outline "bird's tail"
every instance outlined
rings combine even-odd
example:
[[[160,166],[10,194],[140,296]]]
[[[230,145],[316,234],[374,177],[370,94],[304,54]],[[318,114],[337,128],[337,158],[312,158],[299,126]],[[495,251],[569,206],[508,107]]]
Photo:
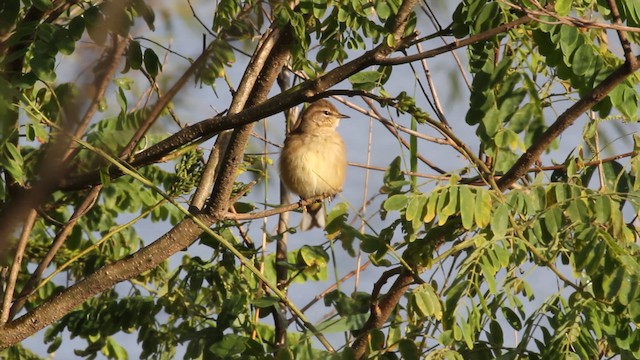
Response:
[[[325,213],[322,209],[322,203],[315,203],[306,207],[303,211],[301,223],[300,225],[301,231],[306,231],[316,227],[323,229],[325,226]]]

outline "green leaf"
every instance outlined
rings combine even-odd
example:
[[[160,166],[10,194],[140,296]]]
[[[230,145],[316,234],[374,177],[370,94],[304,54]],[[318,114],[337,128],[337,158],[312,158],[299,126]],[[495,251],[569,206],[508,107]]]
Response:
[[[460,210],[462,225],[464,229],[469,230],[473,227],[474,214],[475,206],[475,193],[467,186],[462,186],[460,189]]]
[[[555,10],[558,15],[560,16],[564,16],[568,15],[571,9],[572,4],[572,0],[557,0],[554,5]]]
[[[101,45],[105,42],[108,32],[107,26],[105,26],[105,20],[103,15],[101,11],[95,6],[89,8],[84,12],[83,16],[86,22],[87,30],[90,38],[98,44]]]
[[[387,1],[383,0],[379,0],[375,2],[376,15],[377,14],[380,20],[384,21],[390,17],[392,13],[392,10]]]
[[[628,120],[638,120],[638,96],[639,98],[638,91],[632,86],[628,85],[627,81],[617,86],[609,95],[612,105],[618,109]]]
[[[429,352],[425,358],[425,360],[464,360],[463,356],[455,350],[447,349],[437,349]],[[441,339],[446,338],[449,338],[450,334],[442,334],[446,336],[441,336]],[[451,342],[453,342],[453,338],[450,338]],[[443,344],[447,345],[441,340],[440,340]],[[449,332],[452,330],[448,330]]]
[[[360,329],[364,326],[369,316],[369,315],[365,313],[360,314],[346,315],[336,319],[334,318],[326,320],[316,325],[316,327],[318,330],[328,334],[332,333],[336,333],[348,331],[352,331]]]
[[[604,292],[604,296],[608,299],[613,299],[617,296],[621,289],[625,276],[625,272],[623,268],[617,268],[608,271],[604,273],[602,284],[602,288]]]
[[[520,139],[515,132],[507,128],[503,128],[496,134],[495,138],[495,142],[497,146],[501,148],[510,150],[512,152],[518,149],[518,148],[522,149],[524,147],[521,143]]]
[[[10,142],[6,142],[3,153],[5,154],[0,157],[0,163],[11,175],[15,181],[21,185],[24,185],[25,177],[24,170],[24,159],[22,155],[18,149],[14,144]]]
[[[490,343],[494,346],[500,347],[502,346],[504,341],[504,337],[502,329],[498,321],[492,320],[491,320],[489,324],[489,330],[488,335]]]
[[[512,131],[516,133],[520,133],[525,130],[532,120],[534,115],[534,111],[535,105],[532,103],[527,103],[515,112],[511,118],[509,122],[509,126]]]
[[[443,215],[443,217],[448,217],[457,213],[458,207],[458,196],[459,188],[455,186],[447,188],[446,200],[446,204],[441,210],[439,214]]]
[[[580,198],[575,198],[569,201],[569,205],[566,210],[567,215],[570,220],[576,223],[590,223],[590,217],[589,210],[586,203]]]
[[[640,323],[640,298],[637,298],[633,300],[635,301],[630,302],[628,306],[627,305],[627,310],[631,319],[634,323]]]
[[[502,307],[501,310],[507,321],[511,326],[513,329],[518,331],[522,329],[522,324],[520,319],[516,313],[511,309],[506,307]]]
[[[251,304],[259,308],[267,308],[276,304],[281,300],[278,297],[274,296],[265,296],[258,298],[251,301]]]
[[[555,237],[562,228],[563,224],[562,219],[562,211],[559,207],[555,207],[548,210],[542,217],[543,222],[546,229],[551,237]]]
[[[487,190],[483,189],[478,189],[476,198],[474,216],[476,220],[477,227],[484,228],[490,224],[492,214],[491,213],[492,206],[492,202],[490,194]]]
[[[477,130],[479,131],[482,129],[488,138],[494,138],[500,128],[501,122],[500,111],[495,105],[487,111],[486,115],[482,118],[481,123],[481,127]]]
[[[422,284],[414,290],[411,295],[412,303],[422,317],[428,317],[433,316],[438,320],[442,320],[442,308],[440,300],[432,286],[428,284]]]
[[[390,47],[395,47],[396,40],[393,34],[388,34],[386,37],[386,44]]]
[[[366,235],[360,242],[360,248],[363,252],[368,253],[372,253],[386,248],[386,244],[384,240],[379,237],[374,236],[370,235]]]
[[[57,76],[54,70],[55,64],[55,60],[53,57],[45,56],[38,56],[31,59],[30,64],[32,70],[35,75],[41,80],[45,82],[55,82]]]
[[[593,210],[596,215],[595,222],[599,224],[608,224],[611,219],[611,199],[606,195],[596,197],[596,201],[595,201]]]
[[[435,218],[436,214],[436,207],[438,200],[438,191],[432,191],[428,198],[427,197],[426,209],[425,214],[423,220],[425,222],[430,222]]]
[[[59,52],[64,55],[69,55],[73,53],[75,49],[75,44],[76,40],[72,37],[69,31],[63,28],[61,28],[56,31],[55,35],[56,37],[55,41],[55,45]]]
[[[322,247],[318,246],[313,246],[305,245],[300,248],[299,254],[299,258],[305,266],[317,266],[324,267],[328,263],[329,257],[327,253]]]
[[[423,194],[415,194],[409,199],[405,214],[407,220],[411,221],[414,219],[420,219],[422,222],[423,213],[427,200],[426,196]]]
[[[132,41],[129,45],[127,52],[127,60],[129,65],[132,69],[137,70],[141,69],[143,61],[143,55],[139,41]]]
[[[318,19],[322,18],[326,12],[327,8],[327,2],[323,0],[314,0],[313,3],[313,16]]]
[[[398,211],[403,209],[407,206],[408,202],[407,196],[404,194],[396,194],[391,196],[384,202],[383,207],[386,211]]]
[[[45,11],[49,9],[53,6],[53,4],[51,0],[32,0],[33,5],[39,10],[44,12]]]
[[[573,55],[577,48],[585,46],[581,39],[579,31],[575,27],[571,26],[560,26],[560,35],[559,44],[562,50],[564,63],[568,66],[574,66],[571,60]]]
[[[579,76],[582,76],[593,70],[592,66],[594,65],[595,61],[595,57],[593,53],[593,49],[587,44],[577,47],[573,56],[572,61],[572,68],[574,73]]]
[[[443,209],[446,205],[449,198],[449,193],[448,188],[444,188],[443,190],[438,192],[438,196],[436,208],[436,212],[438,216],[438,225],[441,226],[447,221],[449,215],[445,214],[443,211]]]
[[[134,8],[138,14],[142,16],[145,22],[151,31],[155,31],[154,20],[155,22],[155,14],[152,7],[147,4],[142,0],[133,1]]]
[[[620,289],[617,295],[618,300],[622,305],[626,306],[632,302],[637,296],[637,291],[636,284],[638,283],[638,279],[631,276],[627,273],[622,278]]]
[[[228,334],[223,336],[222,340],[210,346],[209,349],[213,354],[222,358],[229,358],[235,355],[240,354],[246,349],[247,338],[238,335],[232,334]]]
[[[479,33],[493,28],[499,24],[500,20],[500,16],[501,10],[499,4],[496,2],[477,2],[483,4],[478,14],[474,14],[473,21],[474,29],[475,33]]]
[[[108,358],[117,359],[128,360],[128,354],[124,347],[119,344],[111,337],[107,338],[107,343],[103,350]]]
[[[354,90],[365,90],[367,91],[372,90],[379,85],[381,80],[384,75],[378,71],[363,71],[355,74],[350,77],[349,78]]]
[[[153,79],[158,75],[159,71],[162,67],[159,59],[155,52],[151,48],[147,48],[144,53],[144,58],[143,60],[146,70]]]
[[[420,352],[418,348],[414,342],[407,339],[403,339],[398,342],[398,349],[403,359],[408,360],[416,360],[420,359]]]
[[[4,0],[0,8],[0,33],[7,33],[8,30],[12,28],[15,23],[17,22],[20,9],[20,0]]]

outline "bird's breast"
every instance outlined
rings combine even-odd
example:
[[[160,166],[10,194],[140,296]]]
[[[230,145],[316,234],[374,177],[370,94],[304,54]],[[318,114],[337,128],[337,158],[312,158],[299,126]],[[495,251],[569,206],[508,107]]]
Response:
[[[281,177],[287,187],[292,191],[304,198],[308,198],[324,194],[334,195],[341,190],[345,180],[346,166],[346,151],[344,142],[338,133],[332,130],[311,134],[296,134],[289,137],[286,142],[280,160],[280,169]]]

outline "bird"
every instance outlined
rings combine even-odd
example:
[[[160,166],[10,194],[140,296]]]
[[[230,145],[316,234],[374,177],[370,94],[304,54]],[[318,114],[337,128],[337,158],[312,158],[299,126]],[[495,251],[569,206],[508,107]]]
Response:
[[[325,99],[321,99],[310,104],[302,113],[295,127],[286,137],[279,161],[279,171],[281,180],[290,191],[298,195],[304,200],[321,195],[331,197],[341,192],[345,181],[347,164],[346,159],[346,146],[341,136],[336,130],[340,120],[350,117],[340,113],[332,103]],[[314,227],[325,228],[325,215],[321,203],[315,203],[305,207],[303,211],[300,227],[301,231],[306,231]]]

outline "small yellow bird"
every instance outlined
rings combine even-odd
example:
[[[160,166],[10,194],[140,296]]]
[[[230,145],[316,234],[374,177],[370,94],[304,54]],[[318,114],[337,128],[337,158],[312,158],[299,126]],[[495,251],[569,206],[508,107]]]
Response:
[[[300,117],[294,130],[289,133],[285,140],[279,163],[280,177],[288,189],[304,199],[322,195],[327,196],[333,196],[342,191],[346,173],[346,149],[344,141],[336,130],[340,119],[350,117],[340,113],[328,100],[318,100],[307,107]],[[314,227],[325,228],[325,213],[321,211],[322,203],[309,205],[303,212],[300,228],[302,232]]]

